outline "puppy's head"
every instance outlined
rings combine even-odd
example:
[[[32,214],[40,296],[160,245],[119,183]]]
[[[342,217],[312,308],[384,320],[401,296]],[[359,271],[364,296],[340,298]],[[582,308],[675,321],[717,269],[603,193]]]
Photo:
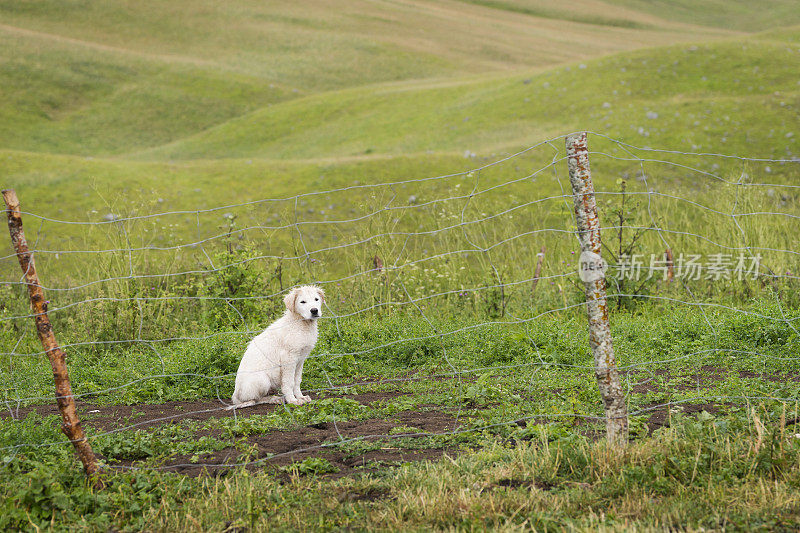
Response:
[[[322,313],[322,305],[324,301],[324,292],[321,288],[314,286],[301,286],[290,291],[284,299],[287,310],[298,315],[305,320],[315,320],[321,317]]]

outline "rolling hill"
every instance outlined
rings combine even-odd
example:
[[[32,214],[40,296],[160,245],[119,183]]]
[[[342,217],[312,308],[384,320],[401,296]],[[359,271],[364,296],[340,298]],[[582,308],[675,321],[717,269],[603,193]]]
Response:
[[[736,8],[721,14],[716,1],[695,2],[690,21],[684,8],[668,9],[662,3],[586,0],[557,6],[541,1],[353,2],[343,7],[320,1],[292,4],[253,2],[55,2],[0,2],[0,152],[4,187],[16,187],[26,210],[65,220],[98,220],[105,213],[144,213],[180,209],[198,209],[349,185],[425,177],[467,170],[547,138],[578,129],[590,129],[643,146],[780,158],[797,158],[800,117],[800,26],[773,27],[777,20],[796,24],[796,16],[782,0],[735,4]],[[74,228],[57,237],[44,226],[41,241],[81,248],[94,238]],[[506,173],[485,174],[488,180],[521,176],[550,157],[539,153]],[[607,185],[634,163],[615,163],[598,179]],[[773,179],[791,179],[785,167],[775,167]],[[203,221],[203,232],[217,232],[218,220]],[[175,238],[187,239],[200,230],[182,229]],[[356,195],[349,200],[369,203],[369,198]],[[552,183],[538,192],[552,193]]]
[[[536,70],[619,51],[689,41],[729,37],[736,32],[671,21],[637,11],[588,0],[568,8],[526,14],[508,3],[497,7],[467,2],[349,2],[343,5],[320,1],[297,3],[229,2],[61,2],[40,0],[0,3],[0,147],[63,154],[110,156],[175,142],[259,109],[268,114],[270,104],[334,90],[409,80],[458,80],[465,76]]]

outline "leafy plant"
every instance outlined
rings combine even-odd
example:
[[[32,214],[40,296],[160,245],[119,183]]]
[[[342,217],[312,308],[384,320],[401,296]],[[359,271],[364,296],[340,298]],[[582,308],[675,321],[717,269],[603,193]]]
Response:
[[[511,401],[521,401],[521,397],[517,395],[504,390],[498,383],[497,379],[490,373],[484,373],[477,378],[477,380],[467,385],[461,397],[462,402],[471,406],[484,406],[493,403],[503,403]]]
[[[310,457],[301,461],[297,461],[283,467],[281,468],[285,471],[293,475],[318,475],[339,472],[338,468],[325,458],[317,457]]]
[[[212,453],[226,447],[230,444],[207,435],[195,436],[193,430],[177,425],[164,425],[152,431],[138,430],[120,432],[100,435],[91,440],[97,452],[111,460],[126,460],[130,461],[156,457],[165,458],[174,455],[186,455],[191,454],[195,456]]]
[[[650,222],[646,227],[642,225],[641,202],[633,198],[629,198],[626,179],[620,178],[615,181],[619,188],[617,197],[619,202],[615,205],[609,199],[606,213],[614,220],[615,226],[612,231],[613,236],[609,244],[604,240],[602,244],[605,250],[616,264],[630,266],[626,263],[638,252],[642,249],[641,240],[654,226]],[[617,277],[609,278],[616,286],[616,290],[620,295],[610,297],[609,300],[616,300],[618,310],[625,306],[631,306],[635,300],[635,296],[648,293],[645,289],[655,283],[655,279],[649,269],[644,272],[643,278],[627,279],[624,270],[620,270]]]

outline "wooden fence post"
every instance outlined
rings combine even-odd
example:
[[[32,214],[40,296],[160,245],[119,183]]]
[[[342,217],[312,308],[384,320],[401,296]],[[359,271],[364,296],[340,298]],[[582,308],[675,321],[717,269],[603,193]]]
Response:
[[[665,258],[667,269],[667,275],[666,280],[668,284],[672,282],[674,277],[674,258],[672,250],[668,247],[665,251]]]
[[[82,463],[86,474],[91,477],[99,472],[98,462],[80,424],[65,362],[65,354],[56,341],[47,313],[47,302],[36,272],[33,255],[28,248],[23,229],[19,201],[14,190],[2,190],[3,198],[7,207],[8,225],[13,246],[23,272],[35,318],[36,329],[40,340],[48,356],[54,376],[57,404],[62,417],[62,431],[72,443]],[[95,485],[102,486],[100,479],[95,477]]]
[[[532,283],[531,292],[532,296],[534,293],[539,280],[544,259],[546,250],[546,248],[543,244],[540,251],[537,255],[537,264],[535,268],[534,275]]]
[[[584,132],[566,136],[569,176],[573,192],[574,210],[581,250],[579,265],[581,278],[584,281],[589,325],[589,338],[594,360],[595,374],[605,408],[607,435],[609,442],[618,445],[626,444],[628,437],[628,414],[616,365],[609,323],[609,311],[606,298],[605,266],[601,256],[601,236],[594,189],[589,166],[587,136]]]

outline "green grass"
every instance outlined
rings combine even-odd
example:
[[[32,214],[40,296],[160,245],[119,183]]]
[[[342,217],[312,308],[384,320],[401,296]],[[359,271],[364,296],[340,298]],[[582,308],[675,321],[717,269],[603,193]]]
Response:
[[[634,0],[586,0],[564,4],[556,4],[542,0],[466,0],[466,2],[536,17],[628,28],[662,28],[670,22],[744,31],[763,31],[800,22],[795,3],[790,0],[733,1],[717,0],[694,1],[690,0],[666,1]]]
[[[129,151],[132,147],[146,148],[170,142],[252,110],[292,97],[291,91],[242,74],[217,72],[190,65],[176,65],[136,58],[120,61],[119,54],[57,44],[42,51],[40,39],[18,37],[0,32],[0,74],[7,96],[0,105],[0,144],[6,148],[58,153],[72,153],[82,155],[103,155]]]
[[[762,33],[762,38],[769,38],[790,43],[796,43],[800,42],[800,26],[795,26],[791,27],[783,27]]]
[[[796,150],[796,138],[776,142],[795,128],[799,87],[793,69],[800,53],[794,48],[761,38],[708,45],[667,48],[619,55],[541,73],[487,76],[466,81],[407,83],[353,89],[301,97],[279,86],[270,86],[257,79],[187,67],[178,70],[142,61],[129,62],[122,68],[111,58],[88,52],[39,56],[34,64],[25,54],[25,40],[4,67],[13,97],[0,108],[0,138],[8,149],[98,155],[133,153],[137,159],[251,158],[312,160],[379,155],[474,152],[484,154],[522,147],[540,139],[582,128],[665,148],[687,150],[712,144],[738,155],[784,156]],[[646,119],[647,112],[657,112],[658,119]]]
[[[270,105],[301,96],[368,84],[425,79],[442,79],[548,66],[616,51],[718,36],[720,32],[681,26],[643,30],[580,26],[564,33],[561,23],[541,25],[535,34],[506,12],[454,2],[444,5],[380,6],[373,3],[341,9],[320,1],[313,6],[266,6],[256,2],[181,4],[97,2],[93,3],[37,1],[0,3],[0,79],[3,85],[3,100],[0,104],[0,146],[11,149],[98,156],[116,155],[171,143],[257,110],[270,115]],[[308,110],[296,109],[299,115],[289,116],[279,110],[283,127],[290,128]],[[401,107],[391,114],[406,113]]]
[[[420,319],[417,309],[407,304],[385,311],[323,321],[321,341],[308,365],[307,387],[313,389],[351,382],[354,376],[403,376],[416,370],[436,374],[469,369],[529,365],[533,374],[520,377],[516,387],[535,387],[529,378],[536,374],[537,394],[555,386],[563,376],[582,377],[591,391],[587,409],[600,397],[591,385],[584,319],[578,289],[562,296],[571,309],[557,310],[559,292],[542,289],[544,302],[533,303],[521,290],[508,287],[506,317],[491,319],[483,308],[491,307],[493,295],[488,290],[470,297],[422,299],[418,305],[430,322]],[[105,404],[120,403],[131,404],[231,396],[238,360],[260,319],[276,311],[259,305],[244,328],[227,322],[221,330],[204,323],[203,311],[185,306],[181,321],[173,322],[144,307],[148,323],[143,336],[157,339],[149,343],[128,343],[123,340],[135,338],[138,317],[131,319],[125,304],[105,311],[115,319],[82,318],[77,321],[65,317],[54,322],[64,344],[94,340],[97,344],[69,347],[74,392]],[[703,364],[723,365],[730,369],[775,373],[796,370],[793,354],[799,340],[789,321],[796,320],[795,311],[782,309],[768,299],[756,305],[731,309],[711,301],[699,308],[684,296],[687,304],[675,304],[667,301],[639,304],[635,313],[616,311],[611,325],[620,366],[643,365],[648,373],[665,369],[699,369]],[[45,355],[9,358],[3,380],[4,399],[50,397],[52,384]],[[148,331],[165,322],[175,328],[170,335],[190,337],[183,341],[161,342],[157,331]],[[17,347],[19,353],[39,351],[34,335],[26,334]],[[18,333],[4,321],[2,341],[7,344],[18,341]],[[653,296],[670,297],[682,296],[663,292]],[[455,318],[440,317],[442,308]],[[43,400],[27,400],[24,404],[41,404]]]
[[[348,190],[301,199],[193,214],[195,210],[350,186],[424,178],[468,171],[551,135],[585,126],[635,144],[687,151],[710,151],[757,157],[796,158],[799,87],[792,66],[799,52],[769,38],[627,53],[534,75],[495,76],[464,82],[351,89],[294,99],[231,120],[193,136],[128,158],[91,158],[7,150],[0,153],[8,181],[18,192],[25,210],[61,220],[99,221],[107,212],[131,217],[185,209],[188,213],[125,223],[125,234],[116,226],[83,227],[26,219],[29,236],[51,250],[104,249],[134,247],[181,245],[212,237],[206,246],[213,252],[224,249],[225,213],[235,214],[235,242],[252,242],[261,255],[299,257],[306,241],[310,251],[366,240],[339,252],[317,252],[313,270],[302,260],[291,261],[293,278],[332,279],[362,269],[377,251],[389,262],[412,260],[448,249],[472,248],[458,228],[444,229],[460,220],[479,220],[526,202],[562,195],[565,167],[560,161],[536,177],[467,199],[466,190],[485,191],[494,185],[523,178],[552,161],[554,148],[546,145],[483,171],[422,184]],[[618,161],[603,154],[630,159],[630,154],[599,136],[591,136],[592,162],[598,191],[616,192],[616,178],[627,176],[631,193],[643,195],[646,184],[632,179],[643,170],[660,193],[696,200],[718,214],[663,196],[652,197],[649,213],[641,195],[635,223],[648,226],[654,223],[673,232],[699,233],[722,245],[791,249],[792,236],[781,215],[739,218],[745,236],[726,213],[760,211],[794,214],[793,189],[750,188],[738,190],[705,175],[657,162]],[[201,248],[185,248],[178,253],[150,251],[107,255],[39,255],[43,278],[53,287],[110,276],[122,276],[131,258],[138,275],[190,270],[201,272],[211,267]],[[559,197],[474,226],[472,235],[488,245],[524,231],[543,231],[495,251],[519,259],[505,270],[506,280],[523,279],[521,269],[543,243],[559,258],[570,252],[568,240],[547,230],[572,228],[571,214]],[[638,156],[673,161],[737,182],[792,184],[796,174],[793,165],[638,152]],[[673,233],[666,240],[677,250],[718,251],[705,242]],[[369,240],[372,234],[435,230],[441,241],[392,235]],[[778,253],[768,259],[776,269],[796,271],[790,256]],[[461,280],[471,284],[491,278],[484,265],[467,262],[476,275]],[[661,253],[662,241],[653,233],[644,243],[646,253]],[[311,224],[301,243],[292,225],[296,220]],[[412,196],[419,202],[458,197],[422,208],[410,207]],[[102,129],[96,131],[96,142],[109,143],[115,138]],[[12,280],[17,267],[7,259],[3,268]],[[379,211],[393,198],[392,207],[409,206],[386,214]],[[351,223],[324,226],[328,220],[359,219]],[[63,130],[42,128],[63,141]],[[605,209],[613,208],[615,196],[607,196]],[[611,225],[611,214],[600,213],[605,225]],[[263,268],[275,268],[274,259],[265,259]],[[286,226],[280,230],[262,230],[258,226]],[[463,157],[466,150],[478,153],[478,157]]]
[[[557,6],[547,2],[530,2],[491,0],[465,0],[465,2],[505,11],[542,18],[569,21],[590,24],[627,28],[654,28],[649,24],[635,19],[636,12],[620,12],[617,18],[600,15],[597,11],[602,10],[607,10],[612,7],[602,2],[586,2],[576,5],[572,4]]]
[[[584,128],[662,148],[692,151],[692,147],[716,145],[730,153],[781,156],[798,149],[792,139],[774,142],[797,128],[799,88],[794,70],[800,54],[795,48],[754,39],[703,46],[683,46],[621,55],[557,69],[540,74],[496,77],[456,84],[406,85],[352,90],[307,97],[239,117],[207,131],[139,156],[175,159],[193,158],[250,157],[274,159],[308,159],[376,154],[404,154],[413,153],[512,150],[564,132]],[[647,112],[657,112],[658,119],[647,119]]]
[[[250,336],[282,311],[278,295],[295,283],[327,280],[328,311],[303,384],[318,396],[314,404],[236,420],[215,419],[101,434],[90,414],[84,424],[96,449],[114,466],[133,460],[140,470],[109,472],[102,492],[87,486],[54,416],[0,421],[0,529],[123,530],[364,529],[793,530],[800,521],[796,437],[798,287],[795,220],[798,213],[797,165],[630,150],[599,135],[590,135],[591,160],[609,257],[638,230],[613,225],[649,228],[631,249],[638,254],[732,253],[749,246],[762,254],[764,269],[790,278],[631,284],[609,288],[613,338],[631,411],[632,444],[623,452],[612,451],[597,438],[603,428],[585,421],[603,408],[591,369],[581,286],[574,280],[574,227],[561,139],[479,170],[534,143],[580,129],[659,149],[790,159],[798,156],[800,16],[789,0],[679,2],[492,0],[392,3],[153,2],[0,0],[0,185],[17,189],[40,275],[48,290],[54,330],[67,351],[74,391],[97,405],[142,404],[229,396],[239,355]],[[393,429],[374,441],[328,442],[331,450],[354,458],[383,449],[451,448],[454,458],[416,464],[385,464],[341,479],[325,451],[278,468],[232,469],[219,478],[189,478],[151,468],[185,455],[194,463],[223,450],[257,455],[259,437],[344,420],[393,420]],[[38,404],[53,396],[48,361],[41,351],[29,316],[29,307],[9,248],[0,263],[0,393],[7,403]],[[464,433],[405,437],[418,429],[399,418],[412,409],[460,412]],[[652,406],[672,402],[668,426],[649,436],[645,426]],[[369,383],[370,379],[452,374],[454,367],[462,378]],[[543,279],[532,293],[530,279],[540,246],[546,245]],[[388,391],[402,396],[361,405],[350,396]],[[100,225],[64,224],[58,221],[100,222],[107,214],[146,218]],[[684,416],[680,407],[699,405],[715,412]],[[369,273],[377,254],[390,269]],[[438,180],[361,187],[438,176]],[[283,200],[225,207],[269,197]]]
[[[81,290],[59,293],[59,306],[95,295],[128,297],[151,289],[184,296],[208,295],[204,284],[220,267],[236,263],[259,270],[259,295],[278,293],[285,285],[309,279],[332,281],[354,275],[347,285],[370,297],[379,290],[373,275],[364,274],[376,253],[392,268],[390,295],[404,300],[400,279],[440,291],[497,283],[489,261],[499,261],[503,282],[527,280],[542,244],[548,248],[544,272],[551,276],[568,272],[574,245],[567,233],[573,226],[571,209],[563,197],[565,163],[548,166],[559,146],[546,145],[479,172],[464,172],[490,160],[449,156],[373,158],[326,164],[292,161],[276,164],[257,159],[168,163],[95,160],[6,152],[5,167],[22,179],[17,189],[26,212],[47,213],[36,206],[54,206],[50,218],[96,222],[109,213],[150,218],[96,226],[69,225],[25,215],[29,240],[38,243],[40,276],[48,288],[95,284]],[[797,271],[795,255],[784,252],[793,248],[791,217],[797,215],[794,189],[753,185],[759,183],[792,184],[793,166],[701,157],[674,156],[637,151],[637,155],[698,167],[698,172],[660,162],[619,161],[631,157],[624,149],[598,136],[591,136],[592,164],[600,200],[604,239],[616,240],[617,211],[621,201],[617,179],[627,179],[627,226],[649,228],[635,252],[660,255],[668,245],[677,253],[738,253],[746,246],[754,247],[775,272]],[[362,184],[444,175],[456,171],[456,175],[428,182],[348,189],[356,175]],[[18,267],[10,255],[3,260],[5,280],[15,281]],[[256,196],[289,199],[228,207]],[[423,268],[431,268],[450,277],[429,278]],[[85,190],[68,186],[75,180],[91,183]],[[702,172],[712,172],[733,183],[726,184]],[[294,199],[292,194],[333,191]],[[283,270],[283,284],[275,275],[279,264]],[[127,283],[132,269],[139,282]],[[113,283],[96,283],[105,278],[118,279]],[[544,170],[531,179],[527,176],[539,168]],[[243,250],[227,253],[229,245]],[[117,250],[96,254],[91,250]],[[299,235],[294,221],[302,223]],[[733,185],[742,178],[746,186]]]
[[[744,0],[714,0],[699,2],[688,0],[652,1],[645,0],[607,0],[611,4],[675,21],[729,29],[749,31],[762,31],[771,29],[777,26],[784,26],[800,22],[796,4],[791,0],[748,1]]]
[[[751,370],[779,376],[797,371],[797,361],[785,361],[796,353],[798,338],[785,322],[728,312],[700,312],[649,306],[638,315],[615,314],[613,333],[621,366],[699,352],[696,356],[644,367],[625,381],[657,384],[655,391],[629,395],[631,411],[671,400],[679,405],[704,404],[708,397],[732,397],[716,401],[717,414],[702,413],[696,418],[673,408],[670,425],[648,436],[644,424],[649,412],[632,417],[632,442],[625,451],[615,451],[586,434],[599,428],[579,423],[583,416],[598,414],[600,399],[588,368],[584,318],[577,311],[520,326],[469,333],[437,342],[413,343],[358,356],[352,361],[309,361],[309,387],[324,386],[320,367],[337,383],[355,373],[388,377],[414,372],[449,372],[440,355],[443,347],[458,370],[484,364],[499,366],[475,375],[478,380],[424,380],[358,385],[329,396],[322,390],[314,404],[243,418],[174,423],[146,430],[129,429],[103,434],[93,428],[91,414],[85,423],[92,444],[111,466],[133,461],[141,470],[108,470],[104,491],[88,487],[58,430],[59,418],[30,415],[22,422],[0,421],[0,446],[24,445],[14,453],[4,450],[0,489],[17,503],[5,507],[1,524],[9,528],[50,523],[54,529],[147,528],[155,530],[208,530],[232,524],[259,529],[278,519],[282,528],[367,526],[373,528],[474,527],[520,526],[659,530],[670,525],[691,530],[723,524],[731,530],[790,528],[797,523],[798,443],[792,424],[797,406],[776,399],[797,396],[797,382],[746,374]],[[189,478],[152,469],[178,455],[195,462],[220,449],[250,451],[247,439],[317,424],[375,419],[388,420],[419,406],[436,410],[459,409],[465,432],[408,438],[416,429],[402,426],[382,438],[363,442],[328,442],[329,449],[359,457],[372,450],[448,447],[455,457],[432,463],[385,465],[339,479],[324,477],[336,470],[322,449],[317,456],[276,469],[268,465],[251,472],[234,466],[222,477]],[[330,323],[323,331],[321,351],[357,349],[397,337],[424,333],[425,326],[411,314],[344,321],[336,332]],[[169,380],[164,386],[132,387],[106,398],[111,401],[183,400],[211,392],[192,388],[191,380]],[[218,372],[204,360],[232,368],[235,360],[204,353],[204,343],[183,343],[183,363]],[[353,393],[394,389],[408,396],[362,405],[347,397]],[[85,386],[91,379],[80,372],[89,362],[73,357],[76,386]],[[695,381],[710,365],[727,371],[723,379]],[[145,353],[119,349],[108,351],[121,361],[134,361]],[[780,313],[776,306],[762,305],[748,310],[768,315]],[[97,371],[107,377],[111,360],[98,359]],[[440,331],[464,323],[434,321]],[[139,370],[117,367],[123,380]],[[519,418],[539,421],[531,424],[507,424]],[[59,445],[29,450],[30,443]],[[741,395],[755,397],[749,402],[734,400]],[[171,349],[162,354],[177,363]],[[500,365],[521,364],[506,371]],[[155,361],[141,360],[142,369]]]
[[[22,2],[4,1],[0,6],[4,24],[59,38],[79,39],[89,45],[111,46],[129,53],[149,54],[205,62],[215,67],[275,80],[279,78],[300,89],[339,87],[367,82],[469,73],[529,65],[552,65],[567,59],[640,46],[724,34],[717,30],[672,23],[668,17],[653,20],[647,29],[607,27],[602,19],[593,24],[572,23],[569,18],[581,18],[577,11],[568,7],[554,10],[568,16],[553,21],[460,2],[423,2],[415,4],[378,4],[371,2],[357,2],[342,6],[316,0],[302,4],[267,5],[250,0],[232,3],[179,1],[166,5],[156,1],[120,3],[106,0],[88,4],[78,1],[64,3],[47,0]],[[621,11],[610,6],[599,4],[591,12]],[[568,44],[591,45],[592,50],[569,50]],[[621,18],[641,19],[635,11],[625,10]]]

